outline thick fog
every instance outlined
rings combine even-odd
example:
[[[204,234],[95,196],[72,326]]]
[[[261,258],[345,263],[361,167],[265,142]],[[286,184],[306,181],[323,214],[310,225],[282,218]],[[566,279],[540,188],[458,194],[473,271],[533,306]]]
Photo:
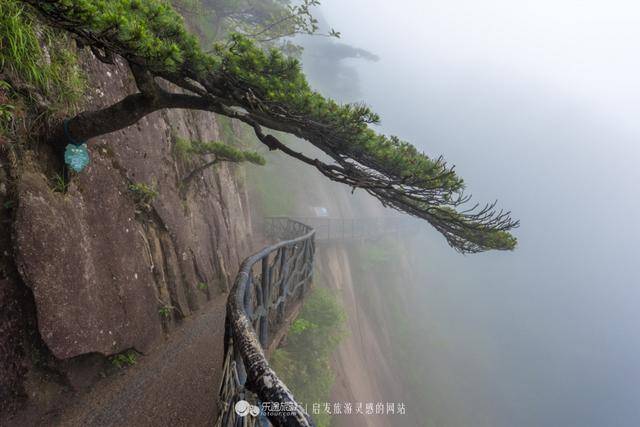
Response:
[[[443,426],[640,426],[640,283],[638,245],[640,241],[639,210],[640,64],[640,7],[630,1],[487,1],[461,0],[437,1],[324,0],[321,11],[329,23],[343,34],[341,42],[363,50],[371,60],[347,59],[360,76],[360,90],[353,92],[383,116],[380,131],[404,137],[432,155],[443,154],[465,180],[476,201],[497,200],[522,222],[516,233],[520,242],[516,252],[463,256],[454,252],[425,222],[416,249],[416,266],[423,278],[424,328],[433,339],[424,345],[425,362],[433,380],[426,386],[435,399],[423,411]]]

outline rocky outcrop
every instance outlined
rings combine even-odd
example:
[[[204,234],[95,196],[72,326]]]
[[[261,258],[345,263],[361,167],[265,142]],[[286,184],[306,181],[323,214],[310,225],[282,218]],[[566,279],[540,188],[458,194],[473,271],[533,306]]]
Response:
[[[145,353],[162,335],[162,326],[168,331],[175,322],[199,309],[210,299],[224,297],[230,277],[248,250],[251,229],[242,182],[234,179],[234,165],[221,165],[202,174],[183,196],[179,190],[180,179],[185,172],[172,153],[174,136],[204,140],[217,140],[219,136],[215,116],[209,113],[175,110],[155,113],[143,119],[137,125],[88,142],[93,161],[86,170],[72,178],[66,194],[53,191],[46,176],[35,166],[24,172],[17,187],[19,200],[14,227],[16,259],[24,283],[32,289],[37,309],[38,326],[43,340],[57,358],[68,358],[87,353],[115,354],[131,347]],[[91,58],[86,61],[92,88],[87,108],[101,108],[136,90],[125,65],[107,66]],[[156,189],[158,194],[147,210],[138,208],[129,188],[132,183],[143,183]]]
[[[15,224],[17,232],[16,247],[18,252],[17,263],[25,284],[32,289],[37,306],[39,328],[42,337],[56,358],[67,358],[90,352],[109,354],[133,347],[145,352],[161,333],[153,278],[145,258],[142,237],[142,226],[134,220],[133,203],[122,196],[126,191],[125,185],[105,168],[94,167],[90,177],[91,184],[81,192],[76,186],[65,196],[52,192],[44,176],[25,172],[19,185],[20,203]]]

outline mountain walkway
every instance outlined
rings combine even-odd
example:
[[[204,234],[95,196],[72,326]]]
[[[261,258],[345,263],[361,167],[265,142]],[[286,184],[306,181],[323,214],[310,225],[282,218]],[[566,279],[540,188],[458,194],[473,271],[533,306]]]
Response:
[[[216,298],[192,316],[183,320],[182,325],[170,334],[167,341],[139,359],[135,365],[103,379],[89,389],[70,390],[64,393],[63,401],[32,411],[23,411],[12,425],[107,426],[128,425],[168,425],[177,426],[208,425],[217,419],[216,426],[314,426],[312,420],[269,366],[266,358],[280,343],[297,315],[311,286],[316,246],[375,239],[407,231],[406,223],[388,219],[292,218],[266,218],[264,225],[265,235],[274,243],[244,260],[228,298]],[[244,409],[250,411],[268,405],[271,412],[260,411],[256,416],[247,413],[241,418],[234,409],[241,399],[250,405]],[[221,384],[220,390],[213,389],[212,384]]]
[[[244,260],[237,275],[227,303],[227,315],[225,325],[225,352],[222,381],[220,389],[218,405],[220,412],[216,427],[249,426],[315,426],[314,422],[302,406],[296,402],[292,393],[269,366],[267,359],[268,353],[277,346],[300,308],[303,299],[309,291],[312,281],[316,243],[320,244],[375,239],[399,234],[408,230],[408,223],[395,218],[351,219],[318,217],[308,218],[270,217],[265,219],[264,227],[267,236],[277,242]]]

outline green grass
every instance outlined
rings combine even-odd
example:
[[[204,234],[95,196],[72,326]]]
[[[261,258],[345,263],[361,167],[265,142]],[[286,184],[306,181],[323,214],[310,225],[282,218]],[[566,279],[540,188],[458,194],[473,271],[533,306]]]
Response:
[[[79,65],[76,53],[69,47],[68,38],[64,35],[56,34],[54,37],[49,31],[49,44],[52,48],[51,63],[49,67],[49,72],[51,79],[51,84],[48,90],[48,95],[52,101],[50,107],[51,111],[60,115],[69,115],[78,112],[81,103],[85,93],[87,85],[87,80],[85,75]]]
[[[114,355],[109,358],[112,364],[117,368],[122,368],[128,366],[134,366],[137,362],[137,353],[133,350],[127,350],[127,351]]]
[[[67,192],[69,183],[62,174],[57,174],[53,176],[52,181],[53,190],[56,192],[65,193]]]
[[[11,86],[5,80],[0,80],[0,137],[6,136],[10,133],[10,129],[14,120],[14,115],[16,111],[16,107],[13,102],[9,97],[9,95],[12,91]]]
[[[143,208],[148,208],[152,202],[158,195],[158,193],[154,186],[149,185],[144,183],[135,183],[129,185],[129,190],[132,194],[135,202],[138,207]]]
[[[172,309],[168,306],[161,306],[158,311],[160,316],[163,318],[169,318],[171,314]]]
[[[15,74],[22,76],[27,82],[43,88],[50,84],[50,76],[42,65],[42,52],[32,19],[18,2],[9,0],[1,0],[0,5],[0,69],[11,71]]]
[[[30,13],[26,10],[21,2],[13,0],[0,0],[0,74],[26,89],[35,100],[37,91],[45,100],[50,113],[66,114],[76,111],[86,88],[86,79],[78,64],[77,58],[67,35],[53,30],[47,27],[40,27]]]
[[[67,34],[39,24],[22,2],[14,0],[0,0],[0,142],[5,142],[13,147],[19,147],[32,141],[46,129],[48,123],[77,114],[80,108],[87,85],[85,76],[79,64],[72,41]],[[56,177],[53,183],[54,191],[66,192],[66,183]]]
[[[15,110],[15,106],[11,104],[7,103],[0,103],[0,126],[5,127],[4,123],[9,123],[13,117],[14,112]]]

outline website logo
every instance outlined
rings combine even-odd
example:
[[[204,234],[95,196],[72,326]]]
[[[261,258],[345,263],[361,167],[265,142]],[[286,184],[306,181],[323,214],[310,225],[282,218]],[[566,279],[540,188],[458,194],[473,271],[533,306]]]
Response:
[[[252,405],[248,402],[244,400],[239,400],[234,407],[236,414],[241,417],[245,417],[249,414],[255,417],[260,414],[260,409],[258,406]]]

